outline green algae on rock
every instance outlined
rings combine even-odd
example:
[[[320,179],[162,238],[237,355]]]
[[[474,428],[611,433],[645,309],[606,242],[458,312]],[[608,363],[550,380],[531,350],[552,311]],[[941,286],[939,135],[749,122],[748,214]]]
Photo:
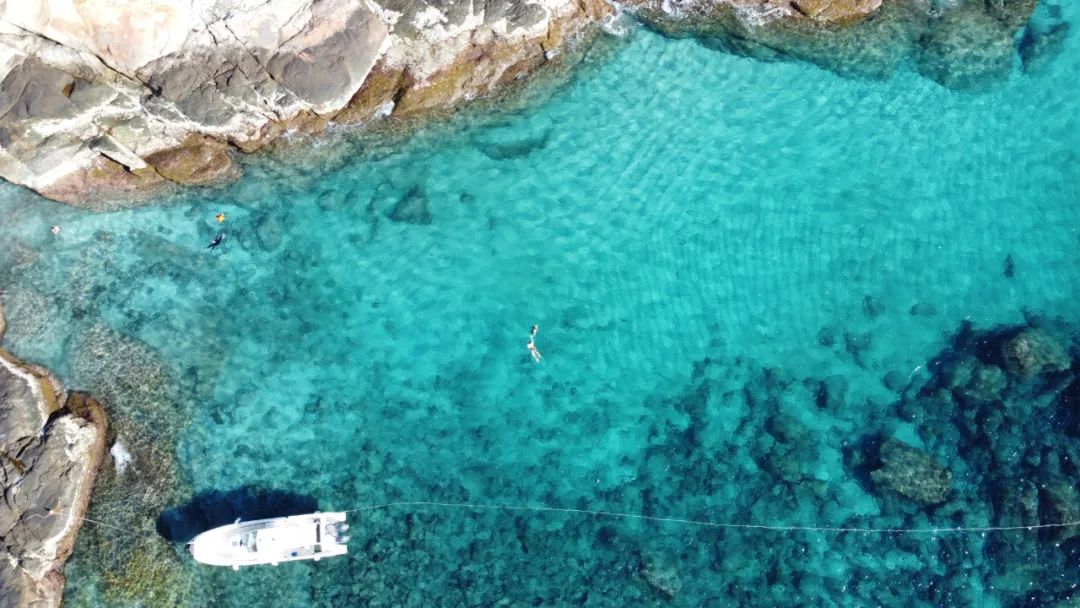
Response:
[[[1003,344],[1001,354],[1009,371],[1022,378],[1029,379],[1040,374],[1068,370],[1071,360],[1065,348],[1044,330],[1038,329],[1026,329],[1018,333]]]
[[[903,496],[924,504],[933,504],[944,502],[952,488],[952,475],[950,471],[936,462],[933,458],[919,450],[894,439],[889,439],[882,445],[880,456],[882,467],[872,472],[871,477],[874,482]]]

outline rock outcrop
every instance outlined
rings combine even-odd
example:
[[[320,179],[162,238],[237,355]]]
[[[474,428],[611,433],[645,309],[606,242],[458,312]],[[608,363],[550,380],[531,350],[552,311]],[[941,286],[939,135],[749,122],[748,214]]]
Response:
[[[379,0],[152,0],[145,2],[117,2],[113,0],[34,0],[0,3],[0,175],[55,199],[79,204],[157,189],[170,183],[205,184],[235,175],[234,152],[256,150],[290,130],[319,131],[332,121],[357,122],[378,114],[406,114],[442,107],[489,91],[545,64],[569,40],[612,10],[601,0],[490,0],[483,2]]]
[[[92,397],[78,393],[68,394],[45,369],[20,362],[4,351],[0,351],[0,488],[4,499],[0,504],[0,608],[59,606],[64,580],[61,567],[70,554],[88,504],[95,477],[106,449],[106,423],[102,408]]]
[[[390,115],[404,117],[450,108],[458,102],[489,94],[559,59],[568,43],[585,37],[615,10],[606,0],[153,0],[138,3],[113,0],[0,0],[0,176],[57,200],[86,205],[98,205],[176,184],[208,184],[237,175],[236,154],[260,149],[290,131],[319,132],[334,123],[356,123]],[[977,85],[988,74],[998,77],[1012,65],[1011,33],[1023,26],[1035,3],[1031,0],[962,2],[958,9],[931,20],[930,4],[921,0],[631,0],[621,4],[653,27],[669,35],[693,35],[727,50],[754,56],[811,60],[842,73],[887,77],[921,44],[919,67],[926,75],[951,86]]]

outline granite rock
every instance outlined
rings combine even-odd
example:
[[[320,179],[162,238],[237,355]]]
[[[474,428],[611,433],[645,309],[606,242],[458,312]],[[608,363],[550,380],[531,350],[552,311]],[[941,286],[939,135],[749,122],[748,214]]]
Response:
[[[505,0],[465,3],[442,0],[163,0],[124,3],[117,0],[32,0],[0,5],[0,176],[60,201],[91,205],[155,190],[169,183],[204,184],[237,175],[228,146],[250,153],[292,130],[319,131],[335,120],[356,122],[391,113],[429,111],[482,95],[546,63],[564,45],[612,10],[600,0],[515,2]]]
[[[46,370],[25,364],[0,350],[0,488],[4,499],[0,504],[0,606],[35,607],[59,606],[64,582],[62,566],[71,552],[105,448],[106,421],[101,406],[89,396],[78,393],[67,394]]]

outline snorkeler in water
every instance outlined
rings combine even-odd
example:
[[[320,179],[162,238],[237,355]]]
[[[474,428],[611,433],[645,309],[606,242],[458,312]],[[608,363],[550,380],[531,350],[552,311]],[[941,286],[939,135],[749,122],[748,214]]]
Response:
[[[210,243],[206,249],[210,250],[214,249],[221,244],[225,237],[225,233],[221,233],[215,237]]]
[[[533,325],[531,330],[530,337],[527,347],[535,362],[539,362],[542,360],[542,356],[536,347],[535,342],[535,338],[538,331],[538,325]]]

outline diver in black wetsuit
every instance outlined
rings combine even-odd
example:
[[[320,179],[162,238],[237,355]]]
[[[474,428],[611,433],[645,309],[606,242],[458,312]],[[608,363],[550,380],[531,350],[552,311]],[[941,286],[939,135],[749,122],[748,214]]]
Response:
[[[221,233],[215,237],[210,243],[207,248],[208,250],[212,250],[221,244],[225,237],[225,233]]]

